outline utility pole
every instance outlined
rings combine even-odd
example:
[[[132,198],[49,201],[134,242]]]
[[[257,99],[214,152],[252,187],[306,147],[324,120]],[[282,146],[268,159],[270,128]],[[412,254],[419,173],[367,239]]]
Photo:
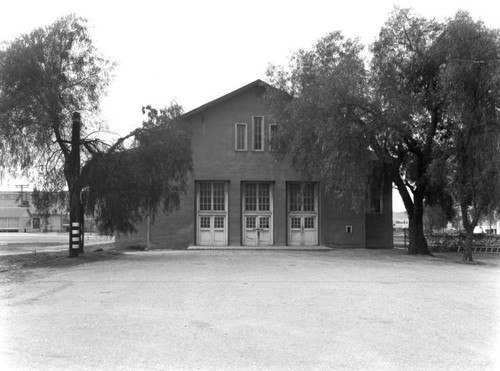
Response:
[[[72,135],[71,142],[70,165],[70,180],[69,184],[70,200],[70,225],[69,248],[69,258],[78,257],[81,237],[81,211],[80,188],[80,140],[81,120],[79,112],[74,112],[72,118]]]
[[[16,185],[16,188],[20,188],[21,204],[21,206],[25,206],[26,205],[28,200],[27,201],[27,197],[25,201],[24,196],[24,188],[30,187],[29,186],[29,184],[23,184],[19,185]]]

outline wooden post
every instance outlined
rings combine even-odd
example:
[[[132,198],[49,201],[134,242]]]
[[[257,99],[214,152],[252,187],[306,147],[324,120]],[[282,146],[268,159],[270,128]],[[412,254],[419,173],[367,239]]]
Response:
[[[69,183],[70,189],[70,225],[69,248],[69,258],[78,257],[81,237],[81,212],[80,189],[80,136],[81,124],[80,115],[78,112],[74,112],[72,118],[72,134],[71,143],[70,166],[71,179]]]

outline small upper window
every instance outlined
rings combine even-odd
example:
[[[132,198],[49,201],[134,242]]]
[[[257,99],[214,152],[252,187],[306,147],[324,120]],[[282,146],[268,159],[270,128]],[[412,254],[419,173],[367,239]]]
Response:
[[[246,151],[247,149],[247,124],[243,123],[239,123],[235,124],[235,150],[238,151]]]
[[[276,149],[276,145],[274,142],[276,137],[277,129],[277,124],[270,124],[269,127],[269,151],[273,151]]]
[[[264,149],[264,118],[261,116],[254,116],[253,119],[253,150],[256,151],[263,151]]]

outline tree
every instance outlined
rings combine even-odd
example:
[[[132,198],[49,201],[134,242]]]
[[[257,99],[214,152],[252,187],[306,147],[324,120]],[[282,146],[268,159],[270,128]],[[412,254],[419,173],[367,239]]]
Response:
[[[171,212],[179,207],[181,194],[187,190],[186,180],[188,172],[192,171],[190,132],[180,119],[182,107],[175,103],[159,111],[149,106],[143,108],[143,113],[147,114],[147,118],[142,127],[134,132],[135,144],[131,149],[118,151],[112,146],[106,151],[94,151],[92,158],[85,165],[82,171],[82,183],[84,192],[85,208],[88,215],[95,217],[98,227],[103,233],[112,234],[117,231],[126,233],[136,231],[136,224],[148,217],[154,219],[158,212]]]
[[[179,193],[185,189],[184,178],[191,167],[189,134],[175,119],[183,110],[176,104],[162,111],[151,109],[147,124],[109,145],[94,136],[101,126],[98,120],[100,99],[109,84],[114,64],[99,54],[90,38],[86,20],[72,15],[57,20],[54,24],[19,37],[0,51],[0,137],[0,161],[2,170],[20,171],[39,185],[41,195],[48,197],[68,187],[71,214],[83,221],[83,213],[96,214],[100,229],[108,233],[133,230],[132,223],[143,219],[139,213],[146,208],[153,214],[158,211],[156,205],[162,200],[166,211],[178,204]],[[135,138],[137,144],[128,151],[124,144],[128,138]],[[133,200],[125,187],[136,186]],[[81,126],[80,113],[86,118]],[[70,248],[70,257],[76,253]],[[79,249],[83,253],[83,242]],[[120,199],[116,196],[130,196]]]
[[[466,12],[460,12],[448,22],[444,32],[438,41],[438,48],[442,51],[443,58],[441,67],[443,88],[446,93],[447,114],[453,124],[445,143],[448,155],[449,192],[454,195],[456,201],[460,206],[463,226],[466,232],[466,241],[463,260],[472,261],[472,248],[473,232],[480,219],[493,210],[500,209],[500,98],[500,31],[488,29],[482,22],[474,22]]]
[[[289,70],[273,65],[268,71],[269,78],[277,88],[268,94],[272,117],[279,125],[277,140],[277,155],[288,158],[291,165],[299,171],[315,173],[326,186],[326,190],[338,198],[350,195],[351,199],[364,199],[353,195],[363,195],[366,191],[367,179],[375,166],[382,166],[400,193],[409,217],[410,242],[408,252],[412,254],[429,254],[423,228],[424,200],[431,192],[441,191],[440,183],[434,183],[427,171],[438,157],[435,151],[436,138],[443,123],[443,104],[438,97],[439,64],[432,57],[431,45],[442,30],[442,24],[413,16],[409,10],[396,10],[381,31],[379,39],[373,46],[373,58],[370,71],[366,70],[361,54],[363,48],[357,40],[345,39],[338,31],[319,40],[310,52],[301,50],[291,58]]]
[[[424,226],[427,233],[431,235],[437,230],[442,230],[447,227],[447,223],[453,219],[453,215],[447,215],[447,214],[440,205],[435,205],[433,206],[426,206],[424,214]]]

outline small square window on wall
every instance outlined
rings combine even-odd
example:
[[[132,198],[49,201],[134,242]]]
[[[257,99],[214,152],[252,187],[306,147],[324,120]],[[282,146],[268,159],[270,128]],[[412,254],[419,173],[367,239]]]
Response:
[[[235,150],[238,151],[247,151],[247,124],[245,123],[236,123],[235,126]]]
[[[253,116],[253,150],[256,151],[263,151],[264,149],[264,117],[260,116]]]
[[[277,124],[270,124],[269,127],[269,151],[275,151],[276,147],[275,141],[276,139],[277,128]]]
[[[352,227],[353,226],[349,225],[347,226],[346,227],[346,233],[350,233],[349,234],[353,233],[352,228]]]

